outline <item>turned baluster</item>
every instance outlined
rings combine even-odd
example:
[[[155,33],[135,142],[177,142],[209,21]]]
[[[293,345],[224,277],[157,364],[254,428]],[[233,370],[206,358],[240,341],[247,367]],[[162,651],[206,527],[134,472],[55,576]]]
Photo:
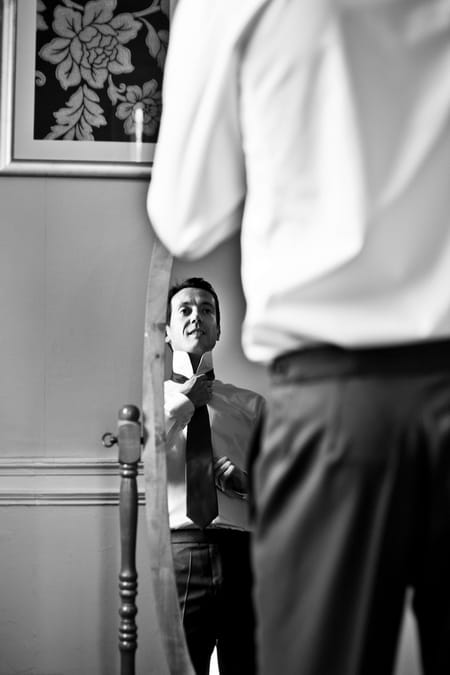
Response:
[[[132,405],[126,405],[119,411],[118,430],[119,458],[121,475],[120,496],[120,519],[121,565],[119,579],[120,610],[119,647],[121,658],[121,675],[135,675],[135,655],[137,647],[137,633],[136,616],[137,612],[136,597],[137,593],[136,544],[138,509],[138,495],[137,482],[138,464],[141,452],[141,426],[139,420],[139,409]]]

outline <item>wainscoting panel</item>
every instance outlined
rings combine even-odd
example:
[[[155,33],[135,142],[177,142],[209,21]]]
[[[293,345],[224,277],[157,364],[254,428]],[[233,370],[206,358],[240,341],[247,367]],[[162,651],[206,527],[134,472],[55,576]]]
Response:
[[[35,458],[2,458],[0,462],[0,506],[38,505],[118,505],[120,484],[119,463],[88,458],[84,459],[58,458],[53,459]],[[138,477],[139,503],[144,504],[144,490],[142,470],[140,465]]]

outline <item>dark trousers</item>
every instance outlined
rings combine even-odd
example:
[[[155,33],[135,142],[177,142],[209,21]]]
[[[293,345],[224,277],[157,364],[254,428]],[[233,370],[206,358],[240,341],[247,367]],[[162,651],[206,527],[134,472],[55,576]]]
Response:
[[[393,669],[406,589],[412,587],[424,674],[447,675],[450,671],[450,341],[424,346],[347,351],[327,347],[285,356],[275,362],[262,447],[254,463],[253,473],[256,526],[253,538],[259,675],[389,675]]]
[[[252,578],[250,566],[250,545],[248,533],[217,529],[213,530],[181,530],[171,532],[175,576],[186,638],[191,660],[197,675],[208,675],[212,650],[217,646],[217,660],[221,675],[255,675],[254,616],[252,601]]]

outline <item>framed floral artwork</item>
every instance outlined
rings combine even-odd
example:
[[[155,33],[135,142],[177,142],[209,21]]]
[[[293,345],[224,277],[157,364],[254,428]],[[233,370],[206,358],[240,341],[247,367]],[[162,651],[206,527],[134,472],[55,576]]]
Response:
[[[158,132],[162,106],[161,95],[163,72],[168,43],[170,21],[176,0],[0,0],[1,12],[0,163],[0,172],[5,174],[52,175],[88,175],[130,177],[149,177]]]

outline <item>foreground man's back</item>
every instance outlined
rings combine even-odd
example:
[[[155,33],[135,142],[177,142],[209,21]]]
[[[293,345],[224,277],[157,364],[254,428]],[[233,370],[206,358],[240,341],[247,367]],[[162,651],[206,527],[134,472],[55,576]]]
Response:
[[[449,179],[450,5],[446,0],[298,2],[261,0],[220,2],[182,0],[177,10],[167,68],[163,119],[149,199],[150,216],[157,231],[174,253],[190,257],[201,256],[241,227],[241,207],[246,200],[242,223],[243,281],[248,307],[243,341],[249,359],[265,361],[302,343],[329,341],[345,345],[383,344],[450,334],[450,294],[442,289],[450,288]]]

